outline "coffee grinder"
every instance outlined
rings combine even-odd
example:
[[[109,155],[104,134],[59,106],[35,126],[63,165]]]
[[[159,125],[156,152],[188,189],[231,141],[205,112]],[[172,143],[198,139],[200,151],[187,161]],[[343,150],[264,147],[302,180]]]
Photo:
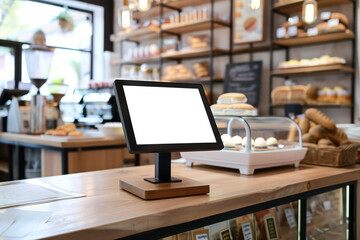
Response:
[[[42,96],[39,90],[42,85],[47,81],[54,53],[53,50],[46,47],[34,46],[25,50],[25,55],[28,74],[31,81],[37,89],[37,93],[31,97],[30,110],[30,134],[40,134],[44,133],[46,129],[45,112],[46,100],[46,96]]]
[[[47,124],[45,125],[50,126],[54,126],[51,128],[57,128],[55,127],[63,124],[62,118],[62,114],[60,108],[60,102],[62,98],[66,93],[68,88],[68,85],[60,83],[57,84],[53,83],[52,84],[48,84],[49,91],[50,93],[53,97],[54,102],[53,106],[56,110],[56,119],[51,119],[48,115],[46,120]],[[53,123],[51,122],[56,121]]]

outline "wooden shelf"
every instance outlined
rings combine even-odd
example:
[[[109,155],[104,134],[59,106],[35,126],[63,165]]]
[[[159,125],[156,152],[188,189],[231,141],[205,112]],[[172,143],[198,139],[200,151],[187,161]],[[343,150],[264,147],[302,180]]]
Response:
[[[330,74],[339,74],[350,73],[354,73],[354,69],[348,66],[347,66],[340,64],[334,64],[330,65],[323,65],[307,67],[301,67],[285,69],[280,69],[272,71],[272,76],[285,77],[306,76],[312,76],[316,74],[325,74],[323,75]]]
[[[155,63],[159,62],[159,56],[155,56],[153,57],[143,58],[131,59],[127,60],[123,60],[119,59],[112,61],[112,65],[125,64],[136,64],[151,63]]]
[[[139,20],[153,18],[157,17],[158,18],[160,14],[160,10],[161,4],[163,7],[163,14],[166,15],[166,14],[176,10],[180,10],[185,7],[193,6],[197,6],[205,4],[210,4],[212,0],[195,0],[197,1],[191,0],[176,0],[174,1],[163,1],[163,3],[154,2],[152,6],[152,8],[145,12],[135,11],[134,11],[133,15],[133,19]],[[223,0],[215,0],[215,2],[225,1]]]
[[[122,40],[127,40],[139,42],[139,41],[156,39],[157,38],[159,37],[160,31],[158,27],[157,28],[151,27],[152,28],[147,28],[139,29],[124,33],[122,33],[111,35],[110,40],[113,42],[118,42]]]
[[[155,18],[159,19],[160,13],[160,3],[156,2],[153,2],[152,6],[148,11],[142,12],[137,10],[133,12],[133,19],[138,20],[142,20],[146,19]],[[174,10],[167,8],[164,7],[163,10],[163,14],[166,14]]]
[[[285,2],[279,2],[274,4],[273,7],[273,11],[288,15],[293,13],[297,13],[302,11],[302,5],[304,1],[305,0],[288,0]],[[320,8],[332,6],[335,6],[343,4],[348,4],[354,2],[350,0],[317,0],[318,6]]]
[[[0,160],[0,171],[2,172],[9,173],[9,169],[8,162]]]
[[[169,1],[164,3],[164,6],[168,6],[174,8],[181,9],[185,7],[193,6],[197,6],[206,4],[210,4],[211,2],[211,0],[195,0],[197,1],[191,0],[176,0],[174,1]],[[215,2],[219,2],[224,0],[215,0]]]
[[[317,103],[315,104],[308,104],[302,105],[304,108],[308,108],[312,107],[317,108],[347,108],[351,108],[354,106],[351,104],[345,104],[327,103]],[[271,105],[272,108],[284,108],[284,105]]]
[[[211,49],[207,48],[203,48],[199,49],[194,49],[186,51],[178,51],[170,53],[164,53],[160,56],[165,59],[179,59],[198,58],[202,58],[209,57]],[[227,54],[230,52],[227,50],[217,48],[213,48],[213,52],[214,56],[218,56]]]
[[[173,82],[190,83],[210,83],[210,77],[206,77],[202,78],[189,79],[175,80],[162,80],[160,81],[167,82]],[[224,79],[219,77],[213,77],[213,82],[223,82]]]
[[[347,30],[344,32],[325,33],[315,36],[311,36],[283,39],[281,39],[273,40],[273,44],[277,44],[276,45],[289,47],[294,46],[299,46],[315,44],[320,43],[333,42],[338,41],[351,40],[355,38],[355,36],[353,32],[349,30]]]
[[[165,31],[169,33],[177,34],[181,34],[198,31],[206,30],[210,30],[212,21],[214,24],[214,29],[219,28],[225,27],[229,27],[231,23],[218,19],[209,19],[207,20],[194,22],[190,23],[182,24],[176,24],[178,25],[170,24],[162,25],[161,30]]]

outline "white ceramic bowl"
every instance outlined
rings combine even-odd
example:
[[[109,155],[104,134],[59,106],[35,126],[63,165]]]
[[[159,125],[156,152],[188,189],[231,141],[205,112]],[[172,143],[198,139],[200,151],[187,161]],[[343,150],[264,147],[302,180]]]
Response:
[[[119,138],[124,137],[123,129],[121,123],[107,123],[103,124],[98,124],[94,126],[99,129],[105,137],[110,138]]]

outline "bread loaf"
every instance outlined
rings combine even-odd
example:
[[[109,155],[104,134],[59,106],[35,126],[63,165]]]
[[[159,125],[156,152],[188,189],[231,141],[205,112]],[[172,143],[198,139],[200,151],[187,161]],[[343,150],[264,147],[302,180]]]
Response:
[[[322,138],[326,137],[326,130],[321,125],[317,125],[309,129],[309,133],[313,135],[316,139],[317,140],[321,139]]]
[[[271,96],[273,104],[282,104],[286,103],[290,100],[291,94],[291,88],[287,86],[279,86],[272,90]]]
[[[305,111],[305,116],[310,120],[322,126],[328,130],[330,131],[334,131],[336,130],[336,126],[335,122],[323,113],[320,111],[314,108],[310,108]]]
[[[316,143],[316,139],[312,134],[308,133],[304,134],[302,137],[302,141],[306,143],[314,143],[314,144]]]
[[[301,129],[302,134],[304,134],[308,132],[310,128],[310,123],[308,119],[306,118],[302,118],[299,123],[299,125]]]
[[[340,143],[347,140],[348,139],[346,134],[342,129],[338,128],[336,130],[331,132],[332,131],[328,131],[327,134],[330,139],[338,145],[342,144]]]
[[[329,146],[335,146],[335,145],[330,139],[326,138],[321,138],[317,143],[318,145]]]

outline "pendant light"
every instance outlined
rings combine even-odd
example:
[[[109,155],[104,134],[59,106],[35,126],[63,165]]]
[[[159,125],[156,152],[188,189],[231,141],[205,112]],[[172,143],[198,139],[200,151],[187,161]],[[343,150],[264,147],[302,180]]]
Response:
[[[124,6],[119,9],[118,16],[118,23],[121,28],[126,29],[130,27],[131,26],[132,18],[132,12],[130,8],[127,0],[124,0]]]
[[[314,22],[316,20],[317,16],[317,4],[316,0],[305,0],[303,4],[302,13],[302,18],[305,23],[310,24]]]
[[[261,0],[250,0],[250,8],[253,10],[258,10],[261,6]]]
[[[128,6],[131,11],[137,10],[136,9],[136,5],[135,0],[128,0]]]
[[[152,0],[136,0],[136,8],[140,11],[144,12],[150,9],[151,7]]]

